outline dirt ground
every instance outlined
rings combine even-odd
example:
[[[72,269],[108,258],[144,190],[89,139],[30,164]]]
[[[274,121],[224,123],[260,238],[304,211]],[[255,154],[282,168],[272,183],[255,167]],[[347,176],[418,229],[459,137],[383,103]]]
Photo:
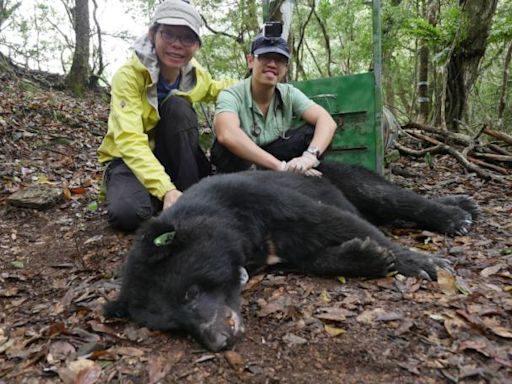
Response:
[[[512,383],[512,182],[488,182],[466,173],[449,157],[434,157],[431,163],[401,159],[395,166],[394,182],[428,196],[467,193],[481,206],[481,215],[467,236],[449,237],[420,230],[382,228],[388,235],[404,245],[440,255],[452,261],[456,274],[443,273],[433,282],[399,275],[380,279],[324,279],[275,271],[252,277],[243,294],[243,313],[247,332],[231,351],[211,353],[185,334],[155,332],[126,321],[105,321],[100,306],[118,293],[120,267],[134,237],[113,232],[107,225],[104,206],[97,204],[101,173],[95,153],[106,125],[108,103],[100,96],[78,101],[59,92],[42,91],[32,82],[0,75],[0,383],[360,383]],[[51,185],[62,189],[65,199],[51,208],[40,210],[15,207],[7,203],[8,195],[29,185]]]

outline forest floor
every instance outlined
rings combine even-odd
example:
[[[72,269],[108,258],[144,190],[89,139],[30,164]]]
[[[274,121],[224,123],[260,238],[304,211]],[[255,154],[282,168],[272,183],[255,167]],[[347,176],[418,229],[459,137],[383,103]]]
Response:
[[[104,206],[97,203],[102,170],[97,163],[96,150],[106,129],[108,102],[100,94],[79,101],[61,92],[42,89],[34,79],[3,73],[0,78],[0,383],[290,383],[512,383],[512,182],[488,182],[466,173],[450,156],[435,156],[429,164],[403,158],[395,165],[403,176],[392,175],[394,182],[428,196],[468,193],[481,206],[481,215],[467,236],[449,237],[421,230],[383,228],[387,235],[406,246],[441,255],[452,261],[457,275],[442,274],[436,282],[398,276],[379,279],[324,279],[272,271],[252,278],[243,293],[243,312],[247,333],[230,351],[211,353],[185,334],[154,332],[127,321],[106,321],[101,314],[102,303],[116,296],[119,288],[119,269],[134,237],[113,232],[107,225]],[[52,185],[63,190],[64,201],[44,211],[10,206],[8,195],[29,185]]]

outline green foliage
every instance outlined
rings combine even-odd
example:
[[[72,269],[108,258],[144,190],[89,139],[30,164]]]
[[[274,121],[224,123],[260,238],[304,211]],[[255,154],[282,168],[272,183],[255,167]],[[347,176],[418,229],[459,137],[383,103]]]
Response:
[[[458,0],[443,0],[434,2],[439,7],[436,26],[429,24],[424,9],[431,1],[425,0],[402,0],[398,1],[382,1],[382,44],[385,92],[393,106],[413,118],[417,84],[418,48],[427,42],[429,50],[431,87],[435,84],[439,87],[449,54],[463,39],[468,20],[463,20]],[[366,72],[372,68],[372,33],[371,2],[366,0],[316,0],[312,1],[295,1],[290,39],[293,50],[293,58],[290,70],[291,79],[306,79]],[[203,29],[203,44],[197,56],[199,62],[217,78],[243,78],[246,73],[246,55],[262,21],[262,2],[255,0],[194,0],[205,21]],[[33,7],[21,13],[17,10],[9,15],[9,32],[0,31],[0,46],[9,47],[3,50],[33,68],[48,69],[46,63],[60,63],[60,70],[68,71],[73,50],[73,31],[63,5],[73,1],[50,2],[43,0],[33,0]],[[500,0],[493,23],[487,51],[479,72],[480,76],[469,99],[468,122],[481,120],[487,115],[494,116],[502,80],[504,53],[512,38],[512,0]],[[122,12],[130,13],[138,25],[147,26],[158,0],[124,0]],[[509,86],[508,105],[505,109],[505,126],[512,126],[511,90]],[[134,34],[124,28],[114,33],[129,44],[134,40]],[[117,59],[105,56],[105,65]],[[4,0],[11,5],[18,4],[20,0]],[[107,0],[97,0],[100,7]],[[12,31],[16,32],[17,39],[12,38]],[[311,14],[313,3],[316,14]],[[55,64],[50,70],[56,71]],[[109,26],[101,26],[106,31]]]
[[[429,43],[432,47],[436,47],[443,39],[442,34],[439,29],[435,27],[430,24],[426,20],[418,18],[408,18],[403,20],[404,24],[401,30],[406,34],[410,36]]]
[[[491,31],[489,41],[491,44],[496,43],[508,41],[512,40],[512,2],[506,2],[499,7],[497,11]]]

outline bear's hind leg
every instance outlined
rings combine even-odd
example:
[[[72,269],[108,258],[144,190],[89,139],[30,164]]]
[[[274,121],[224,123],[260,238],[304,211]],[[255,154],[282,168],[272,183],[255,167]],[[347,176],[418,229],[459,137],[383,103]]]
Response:
[[[480,209],[478,205],[470,196],[466,195],[450,195],[436,198],[433,200],[444,205],[453,206],[459,207],[470,214],[473,220],[477,219],[480,213]]]
[[[318,252],[300,262],[300,267],[306,271],[319,275],[337,276],[382,277],[395,269],[394,266],[395,259],[391,252],[368,237],[365,239],[355,238],[347,241],[337,246],[328,247],[324,251]]]

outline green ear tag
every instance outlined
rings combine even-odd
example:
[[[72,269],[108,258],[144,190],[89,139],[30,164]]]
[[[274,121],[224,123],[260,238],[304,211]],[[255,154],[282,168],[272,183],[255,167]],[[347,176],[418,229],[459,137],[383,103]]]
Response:
[[[154,241],[153,241],[156,246],[160,247],[165,246],[171,243],[175,235],[175,232],[166,232],[155,238]]]

